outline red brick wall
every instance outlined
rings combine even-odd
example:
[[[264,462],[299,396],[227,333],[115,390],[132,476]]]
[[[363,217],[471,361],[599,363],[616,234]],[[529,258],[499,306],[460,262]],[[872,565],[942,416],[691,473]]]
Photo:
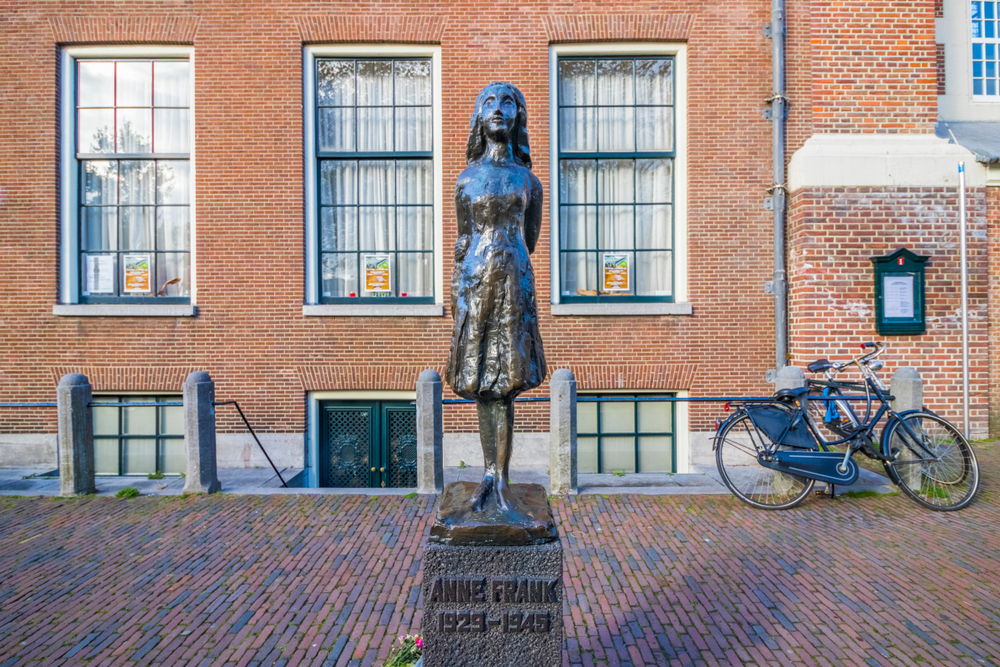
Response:
[[[991,187],[986,189],[986,200],[988,231],[988,296],[989,366],[989,432],[991,437],[1000,437],[1000,188]]]
[[[934,0],[875,2],[868,0],[817,0],[812,3],[813,92],[813,123],[815,132],[849,132],[894,133],[932,132],[937,115],[936,84],[935,11]]]
[[[613,366],[621,373],[589,372],[581,388],[672,389],[690,389],[693,395],[768,393],[763,377],[773,354],[772,300],[762,290],[771,273],[771,214],[760,205],[770,178],[770,126],[758,113],[770,90],[770,43],[759,31],[770,19],[769,2],[576,2],[551,6],[525,0],[496,4],[441,2],[140,2],[110,4],[23,1],[5,4],[0,29],[0,144],[0,247],[4,248],[0,337],[0,400],[52,400],[56,369],[88,367],[98,375],[124,378],[114,389],[178,390],[175,381],[142,379],[168,369],[205,369],[216,379],[219,398],[239,400],[261,431],[303,432],[307,389],[410,389],[420,369],[443,366],[451,333],[451,318],[303,318],[302,44],[307,41],[437,42],[442,46],[445,191],[444,248],[456,240],[450,192],[463,163],[468,120],[476,93],[488,82],[504,78],[519,86],[526,96],[536,173],[549,193],[548,45],[552,40],[687,40],[689,47],[689,298],[695,308],[693,317],[552,317],[547,306],[550,292],[548,205],[534,262],[540,305],[541,328],[550,369]],[[55,318],[51,311],[58,298],[58,44],[145,42],[192,43],[195,51],[197,186],[198,317],[170,319]],[[548,429],[546,404],[519,407],[518,424],[527,431]],[[450,430],[475,428],[470,409],[448,408],[460,416],[448,422]],[[718,407],[693,410],[692,428],[708,429]],[[243,430],[232,414],[219,413],[221,429]],[[16,430],[4,411],[0,432]],[[443,258],[445,276],[453,270],[450,251]],[[547,384],[532,394],[547,396]]]
[[[859,342],[878,339],[889,344],[882,376],[887,382],[893,371],[902,366],[917,367],[925,383],[925,405],[960,425],[962,391],[958,200],[954,188],[899,188],[832,188],[800,190],[793,194],[790,224],[791,328],[792,350],[795,365],[803,366],[820,357],[843,361],[859,354]],[[870,257],[889,254],[904,246],[920,256],[928,256],[925,287],[927,334],[919,336],[876,336],[874,322],[874,279]],[[970,325],[970,391],[973,433],[984,434],[987,424],[989,353],[987,338],[987,199],[985,187],[968,194]]]

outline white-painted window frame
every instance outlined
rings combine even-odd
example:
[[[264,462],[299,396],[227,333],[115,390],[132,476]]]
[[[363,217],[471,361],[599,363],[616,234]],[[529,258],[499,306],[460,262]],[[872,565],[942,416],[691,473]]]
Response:
[[[1000,105],[1000,95],[973,95],[971,15],[971,0],[944,0],[943,16],[936,19],[936,43],[945,46],[945,64],[946,94],[938,96],[938,119],[945,121],[997,121]]]
[[[345,44],[311,45],[303,47],[303,122],[305,201],[305,287],[303,316],[425,316],[440,317],[444,315],[445,291],[443,268],[443,195],[441,47],[435,45]],[[318,57],[362,58],[367,57],[424,57],[432,59],[432,97],[434,196],[434,304],[320,304],[319,299],[318,225],[316,201],[318,197],[316,174],[315,62]]]
[[[552,315],[597,316],[691,315],[693,310],[688,300],[687,220],[688,194],[688,156],[687,133],[688,111],[687,70],[687,45],[683,43],[623,43],[591,43],[551,45],[549,51],[550,128],[550,183],[549,192],[551,240],[550,244],[551,288]],[[560,57],[575,56],[632,56],[637,55],[669,55],[675,58],[675,141],[674,176],[675,180],[674,223],[674,303],[560,303],[561,281],[559,266],[560,241],[559,236],[558,97],[558,61]]]
[[[60,303],[53,305],[53,314],[61,316],[126,316],[181,317],[194,315],[197,301],[196,193],[195,189],[196,155],[195,133],[196,103],[194,82],[196,77],[194,48],[189,46],[138,45],[134,46],[84,46],[64,47],[61,52],[60,67],[60,92],[61,98],[60,121],[61,138],[60,153]],[[190,304],[79,304],[80,289],[79,264],[79,172],[76,147],[76,63],[78,59],[95,58],[175,58],[186,57],[190,64],[190,108],[189,136],[190,192]]]

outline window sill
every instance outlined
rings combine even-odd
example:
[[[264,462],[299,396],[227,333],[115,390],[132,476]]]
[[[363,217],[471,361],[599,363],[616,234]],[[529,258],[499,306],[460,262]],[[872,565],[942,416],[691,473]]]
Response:
[[[303,305],[303,315],[309,317],[444,317],[444,305],[438,304],[340,304]]]
[[[196,315],[195,306],[191,304],[58,304],[53,306],[53,314],[57,316],[84,317],[92,316],[97,317],[192,317]]]
[[[692,303],[683,303],[591,303],[551,304],[551,311],[553,316],[651,316],[674,315],[693,315]]]

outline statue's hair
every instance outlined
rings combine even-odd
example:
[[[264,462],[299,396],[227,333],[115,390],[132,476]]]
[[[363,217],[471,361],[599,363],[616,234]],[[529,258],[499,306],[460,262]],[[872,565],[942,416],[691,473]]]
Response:
[[[495,86],[504,86],[512,93],[517,109],[514,125],[509,140],[512,148],[512,152],[515,162],[529,169],[532,167],[527,129],[527,118],[526,107],[523,95],[515,86],[506,82],[495,82],[484,87],[477,97],[475,108],[470,121],[470,133],[468,138],[466,156],[468,164],[480,159],[485,153],[487,148],[487,142],[481,116],[481,110],[487,91]]]

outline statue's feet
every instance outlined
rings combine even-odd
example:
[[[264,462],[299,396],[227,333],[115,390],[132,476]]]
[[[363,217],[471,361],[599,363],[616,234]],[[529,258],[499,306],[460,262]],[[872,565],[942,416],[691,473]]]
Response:
[[[496,483],[496,495],[497,503],[500,509],[506,511],[510,509],[513,503],[512,493],[509,483],[506,479],[502,478]]]
[[[482,481],[472,496],[471,506],[474,512],[482,512],[485,505],[486,501],[494,487],[494,479],[492,475],[486,474]]]

